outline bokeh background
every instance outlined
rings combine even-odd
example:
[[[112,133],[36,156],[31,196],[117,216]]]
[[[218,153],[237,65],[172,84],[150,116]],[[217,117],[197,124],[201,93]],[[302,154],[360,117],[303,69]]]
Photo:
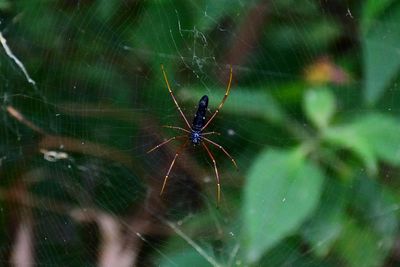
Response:
[[[400,1],[234,0],[209,1],[141,0],[0,0],[0,236],[0,265],[5,266],[372,266],[400,266],[399,216],[400,186],[400,90],[398,85],[400,64]],[[167,90],[161,70],[161,63],[165,68],[172,88],[184,112],[191,122],[200,96],[207,94],[210,99],[208,118],[215,110],[225,93],[231,65],[233,69],[232,89],[225,105],[208,129],[222,134],[211,137],[237,160],[239,172],[217,147],[209,146],[216,159],[222,185],[221,203],[217,204],[215,176],[212,162],[203,148],[190,146],[179,156],[171,173],[164,195],[158,196],[163,180],[181,140],[176,140],[149,154],[148,149],[181,132],[161,127],[165,125],[185,126]]]

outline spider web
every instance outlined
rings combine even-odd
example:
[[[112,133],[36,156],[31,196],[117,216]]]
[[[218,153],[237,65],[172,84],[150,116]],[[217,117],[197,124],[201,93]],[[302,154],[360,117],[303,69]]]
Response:
[[[243,189],[246,184],[247,175],[258,153],[268,147],[293,147],[302,137],[302,131],[311,129],[303,115],[301,100],[304,83],[312,83],[325,74],[314,70],[328,66],[337,75],[329,81],[352,90],[362,84],[336,64],[334,58],[344,59],[348,51],[355,42],[352,29],[344,29],[336,25],[334,7],[312,1],[304,1],[293,10],[294,1],[149,1],[37,1],[20,1],[16,3],[0,0],[2,49],[0,66],[2,81],[1,95],[0,192],[2,226],[0,251],[4,264],[10,262],[17,266],[162,266],[246,266],[241,237]],[[201,95],[210,96],[208,118],[220,103],[227,85],[230,65],[234,68],[234,81],[227,102],[208,129],[222,133],[211,140],[225,147],[238,163],[240,171],[236,172],[229,159],[215,147],[210,147],[216,158],[222,186],[222,201],[217,208],[215,179],[212,162],[202,147],[190,147],[179,156],[169,178],[165,194],[159,196],[162,182],[180,142],[172,142],[148,155],[146,151],[180,132],[161,127],[167,125],[186,127],[167,91],[160,67],[161,63],[165,66],[171,87],[190,123]],[[313,247],[308,247],[296,236],[289,236],[266,254],[260,261],[261,266],[316,266],[325,263],[340,267],[336,254],[318,258]],[[341,90],[342,109],[346,114],[362,112],[361,106],[353,106],[352,100],[359,93]],[[384,108],[396,111],[397,87],[390,92]],[[357,17],[346,2],[343,15],[350,26]],[[284,126],[277,125],[281,112],[280,105],[291,120]],[[328,185],[325,189],[328,198],[333,199],[334,189]],[[334,43],[340,35],[343,43]],[[389,214],[396,212],[399,207],[394,207]]]

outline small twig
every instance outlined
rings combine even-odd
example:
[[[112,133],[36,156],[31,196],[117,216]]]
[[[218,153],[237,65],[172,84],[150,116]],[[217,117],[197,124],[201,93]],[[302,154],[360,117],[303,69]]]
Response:
[[[28,214],[25,213],[25,216],[21,217],[14,242],[11,254],[10,261],[12,264],[12,266],[25,267],[30,267],[34,265],[34,257],[33,252],[34,248],[33,247],[34,239],[32,219],[32,215],[30,211],[27,211]]]
[[[240,248],[240,244],[238,243],[237,243],[232,250],[230,254],[229,260],[228,262],[228,266],[233,266],[233,262],[236,257],[238,252]]]
[[[161,219],[163,223],[164,223],[168,226],[178,235],[183,239],[197,251],[200,255],[204,257],[204,259],[208,261],[212,266],[216,267],[220,267],[221,265],[217,262],[210,256],[197,244],[188,236],[171,222],[165,219]]]
[[[136,173],[141,170],[134,164],[131,156],[116,149],[105,145],[99,144],[93,142],[77,140],[77,139],[65,136],[61,136],[45,135],[38,144],[38,147],[45,150],[58,149],[62,148],[63,150],[68,152],[79,153],[99,158],[113,161],[118,162],[129,169]]]
[[[34,86],[36,86],[36,83],[30,76],[22,62],[17,58],[7,44],[7,40],[4,37],[1,31],[0,34],[0,41],[6,53],[15,63],[21,70],[24,74],[28,82],[32,84]]]
[[[17,110],[12,106],[10,104],[6,109],[9,114],[21,123],[25,125],[31,129],[41,134],[47,134],[41,128],[37,126],[27,119]]]
[[[98,265],[101,266],[127,266],[125,267],[133,266],[137,259],[140,250],[139,245],[140,241],[136,238],[136,242],[126,243],[124,240],[125,233],[120,229],[124,227],[120,222],[120,220],[111,215],[104,213],[98,213],[96,217],[98,226],[101,234],[101,243],[99,255],[99,260]]]

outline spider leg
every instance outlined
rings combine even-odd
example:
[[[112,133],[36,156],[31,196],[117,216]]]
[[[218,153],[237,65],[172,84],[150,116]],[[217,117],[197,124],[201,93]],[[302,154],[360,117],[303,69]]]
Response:
[[[215,146],[219,148],[221,150],[229,157],[236,168],[238,171],[238,167],[236,163],[236,162],[230,154],[220,145],[207,138],[203,137],[203,140],[210,143]]]
[[[216,162],[213,155],[209,149],[203,141],[202,143],[203,147],[205,148],[207,152],[213,163],[216,176],[217,188],[217,203],[220,203],[220,181],[218,171],[216,164]]]
[[[161,67],[166,84],[169,92],[177,108],[185,122],[189,129],[192,129],[186,117],[182,111],[172,91],[163,65],[161,65]]]
[[[218,113],[220,109],[221,109],[227,98],[228,97],[231,86],[232,78],[232,66],[230,66],[230,76],[226,91],[226,92],[220,104],[217,109],[216,109],[214,113],[207,122],[202,128],[201,131],[203,131],[209,124],[214,118]]]
[[[180,127],[165,125],[164,125],[161,127],[168,128],[169,128],[183,131],[189,133],[190,133],[190,131],[186,129]]]
[[[148,151],[147,152],[147,153],[151,153],[153,151],[166,144],[173,140],[177,139],[178,138],[187,137],[185,136],[181,135],[183,136],[175,136],[159,144]]]
[[[200,134],[203,136],[206,135],[213,135],[211,134],[222,135],[218,132],[211,131],[213,132],[208,132]]]
[[[188,142],[187,140],[177,151],[171,163],[168,171],[164,179],[161,191],[160,190],[160,195],[162,195],[164,191],[168,178],[173,166],[174,166],[175,162],[177,158],[181,152],[186,146]]]

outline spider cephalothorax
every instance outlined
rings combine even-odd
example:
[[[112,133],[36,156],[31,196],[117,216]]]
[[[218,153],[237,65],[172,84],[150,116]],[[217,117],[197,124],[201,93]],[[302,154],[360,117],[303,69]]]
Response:
[[[149,153],[169,142],[178,138],[187,138],[189,133],[189,137],[183,145],[177,151],[165,177],[160,193],[160,196],[163,192],[168,178],[178,156],[187,145],[189,141],[195,146],[201,144],[207,152],[213,163],[216,176],[217,186],[217,201],[220,202],[220,181],[215,159],[205,142],[215,146],[224,152],[231,160],[237,169],[237,165],[235,161],[223,147],[211,140],[205,137],[207,135],[220,134],[216,132],[203,132],[218,113],[227,98],[229,94],[232,78],[232,66],[230,69],[230,76],[228,85],[224,96],[220,104],[208,121],[206,123],[206,113],[208,105],[208,96],[204,95],[199,101],[198,108],[194,117],[192,125],[190,125],[186,117],[182,111],[170,87],[163,65],[161,65],[162,70],[167,87],[172,98],[177,108],[185,122],[187,129],[175,126],[164,126],[164,127],[182,131],[188,133],[185,135],[175,136],[165,141],[148,151]]]
[[[196,131],[192,130],[189,136],[189,137],[192,144],[195,145],[195,146],[200,144],[202,140],[202,135],[200,131]]]

